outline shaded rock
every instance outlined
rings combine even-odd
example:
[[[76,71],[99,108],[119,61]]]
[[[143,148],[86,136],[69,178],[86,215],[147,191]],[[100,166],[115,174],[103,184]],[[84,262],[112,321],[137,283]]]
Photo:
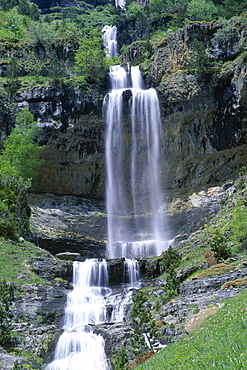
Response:
[[[83,259],[88,258],[104,258],[106,253],[106,244],[105,240],[106,236],[107,222],[104,202],[77,197],[65,196],[58,196],[51,194],[45,194],[41,195],[35,194],[29,194],[29,203],[32,209],[32,213],[30,222],[35,230],[32,235],[32,241],[41,247],[48,250],[54,255],[67,252],[75,253],[79,253]]]
[[[54,283],[55,280],[59,278],[67,281],[67,282],[71,282],[72,280],[73,271],[72,264],[70,263],[63,262],[59,260],[54,258],[34,257],[29,260],[29,265],[30,265],[33,272],[39,276],[45,279]]]
[[[105,341],[105,351],[107,356],[112,356],[116,355],[123,346],[128,349],[130,346],[130,339],[133,335],[133,332],[130,326],[126,323],[116,323],[112,324],[108,324],[98,325],[98,326],[94,328],[94,332],[103,336]]]

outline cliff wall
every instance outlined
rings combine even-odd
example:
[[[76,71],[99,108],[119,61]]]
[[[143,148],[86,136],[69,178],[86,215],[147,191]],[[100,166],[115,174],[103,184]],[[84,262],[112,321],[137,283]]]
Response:
[[[226,22],[194,23],[176,32],[160,42],[155,54],[148,63],[148,68],[142,67],[146,81],[146,87],[155,86],[159,96],[162,118],[163,133],[162,138],[165,162],[162,173],[164,186],[172,197],[178,192],[189,194],[202,188],[221,184],[228,179],[235,178],[240,168],[247,164],[246,119],[247,101],[246,50],[246,20],[237,18]],[[103,94],[87,96],[82,92],[72,88],[54,86],[52,87],[39,87],[16,94],[15,102],[15,111],[27,106],[44,129],[37,140],[46,146],[43,155],[45,162],[33,184],[32,191],[38,193],[46,192],[104,199],[105,166],[104,161],[104,146],[105,124],[102,114]],[[195,58],[194,43],[197,39],[203,46],[204,55],[211,64],[210,73],[204,72],[204,61],[197,61],[201,75],[199,76],[189,68],[189,61]],[[135,55],[136,44],[129,55]]]

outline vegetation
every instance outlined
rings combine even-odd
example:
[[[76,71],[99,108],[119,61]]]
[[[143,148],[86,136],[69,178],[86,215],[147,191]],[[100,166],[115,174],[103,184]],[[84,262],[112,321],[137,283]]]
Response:
[[[246,0],[153,0],[143,7],[136,2],[127,3],[126,10],[114,7],[110,4],[94,6],[88,1],[77,0],[77,6],[68,0],[69,7],[63,7],[61,1],[56,2],[57,6],[44,10],[28,0],[0,0],[0,120],[5,123],[8,111],[15,98],[15,94],[22,89],[39,85],[72,85],[86,93],[108,88],[107,68],[115,62],[106,56],[101,35],[101,30],[105,24],[114,24],[118,27],[120,51],[127,54],[133,47],[138,50],[133,61],[134,66],[143,62],[143,68],[149,68],[153,53],[166,42],[166,38],[180,27],[195,22],[213,22],[218,19],[222,26],[215,35],[220,42],[226,36],[232,37],[241,25],[241,30],[246,27]],[[20,236],[28,237],[30,210],[27,201],[26,194],[37,167],[40,163],[39,154],[42,149],[33,140],[37,132],[37,127],[29,110],[25,109],[16,116],[16,126],[4,142],[0,158],[0,272],[4,279],[0,286],[0,344],[8,345],[11,335],[11,310],[7,281],[13,281],[21,284],[25,282],[47,283],[32,272],[28,263],[30,256],[46,253],[26,242],[20,243]],[[160,305],[164,305],[177,295],[179,283],[176,276],[177,270],[192,264],[200,266],[202,262],[210,264],[218,262],[203,272],[199,270],[194,273],[199,277],[228,271],[235,266],[240,266],[247,249],[247,233],[246,229],[247,211],[246,169],[241,169],[237,195],[226,200],[221,213],[215,218],[208,221],[204,229],[195,235],[181,247],[182,256],[171,246],[162,256],[165,269],[166,286],[161,297],[155,297],[155,308],[152,312],[148,306],[147,295],[148,289],[136,293],[130,321],[133,329],[132,352],[143,359],[148,357],[147,352],[154,352],[158,328],[153,317],[159,310]],[[182,369],[215,368],[219,369],[245,368],[247,360],[243,346],[246,323],[242,306],[247,302],[247,296],[244,292],[241,297],[228,302],[222,310],[199,332],[165,349],[138,368],[152,369],[173,368]],[[191,58],[186,67],[186,73],[193,74],[202,86],[211,81],[217,66],[224,62],[212,60],[202,41],[196,39],[190,45]],[[116,360],[116,369],[126,369],[129,361],[125,348],[122,348]],[[221,70],[230,70],[235,60],[229,59]],[[245,53],[245,38],[235,54]],[[228,26],[225,21],[233,17],[238,17]],[[232,256],[237,256],[236,261],[230,260]],[[20,367],[17,362],[14,366],[16,370]],[[26,274],[20,275],[23,270]]]
[[[37,132],[37,126],[33,119],[33,115],[25,108],[17,114],[16,121],[16,126],[5,140],[3,144],[4,147],[0,154],[0,231],[0,236],[6,236],[12,238],[16,238],[21,236],[26,237],[29,233],[29,226],[30,208],[27,201],[26,192],[30,186],[32,177],[41,162],[39,156],[42,149],[38,144],[33,141],[34,136]]]
[[[2,280],[1,282],[0,280],[0,345],[4,347],[8,347],[9,346],[11,342],[12,320],[13,316],[11,306],[12,305],[10,288],[6,282],[6,280]]]
[[[243,292],[234,298],[227,300],[223,308],[218,311],[213,317],[207,319],[206,323],[201,327],[190,335],[188,335],[177,342],[166,347],[152,357],[142,365],[135,367],[139,370],[163,369],[165,363],[165,368],[169,370],[174,368],[183,370],[214,369],[220,370],[231,369],[245,369],[247,361],[245,346],[245,339],[247,324],[245,312],[245,307],[247,303],[247,291]]]
[[[12,240],[7,240],[3,237],[0,237],[0,276],[4,279],[9,282],[13,282],[17,284],[31,283],[42,284],[48,284],[48,282],[36,275],[32,270],[28,262],[31,258],[35,256],[40,257],[46,257],[51,255],[48,252],[37,247],[31,243],[25,241],[21,242],[17,242]]]

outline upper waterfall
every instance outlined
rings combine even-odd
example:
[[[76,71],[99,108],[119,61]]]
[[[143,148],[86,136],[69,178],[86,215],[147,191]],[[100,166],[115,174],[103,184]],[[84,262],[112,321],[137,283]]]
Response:
[[[144,90],[140,71],[138,67],[130,67],[112,66],[110,70],[111,91],[106,96],[104,102],[104,111],[107,125],[106,136],[106,154],[107,182],[106,187],[108,222],[108,244],[110,257],[126,257],[130,258],[157,255],[161,253],[167,246],[164,230],[163,205],[163,195],[160,175],[162,163],[161,146],[161,125],[159,104],[156,92],[153,88]]]
[[[118,49],[117,40],[117,30],[116,26],[111,26],[105,25],[102,30],[104,43],[106,48],[106,51],[107,55],[115,58],[117,57]]]

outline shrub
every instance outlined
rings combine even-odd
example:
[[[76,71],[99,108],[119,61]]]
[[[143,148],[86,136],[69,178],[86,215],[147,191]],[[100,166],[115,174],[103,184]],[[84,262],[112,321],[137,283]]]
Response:
[[[168,301],[176,296],[178,292],[179,282],[176,276],[176,269],[179,265],[181,260],[181,256],[178,251],[170,246],[169,247],[166,251],[162,253],[162,260],[165,268],[165,272],[167,273],[165,290],[165,294],[163,297],[163,301]]]
[[[5,280],[4,280],[0,282],[0,343],[3,347],[7,347],[9,346],[11,342],[12,322],[13,314],[11,308],[11,298],[10,289],[8,285]]]

